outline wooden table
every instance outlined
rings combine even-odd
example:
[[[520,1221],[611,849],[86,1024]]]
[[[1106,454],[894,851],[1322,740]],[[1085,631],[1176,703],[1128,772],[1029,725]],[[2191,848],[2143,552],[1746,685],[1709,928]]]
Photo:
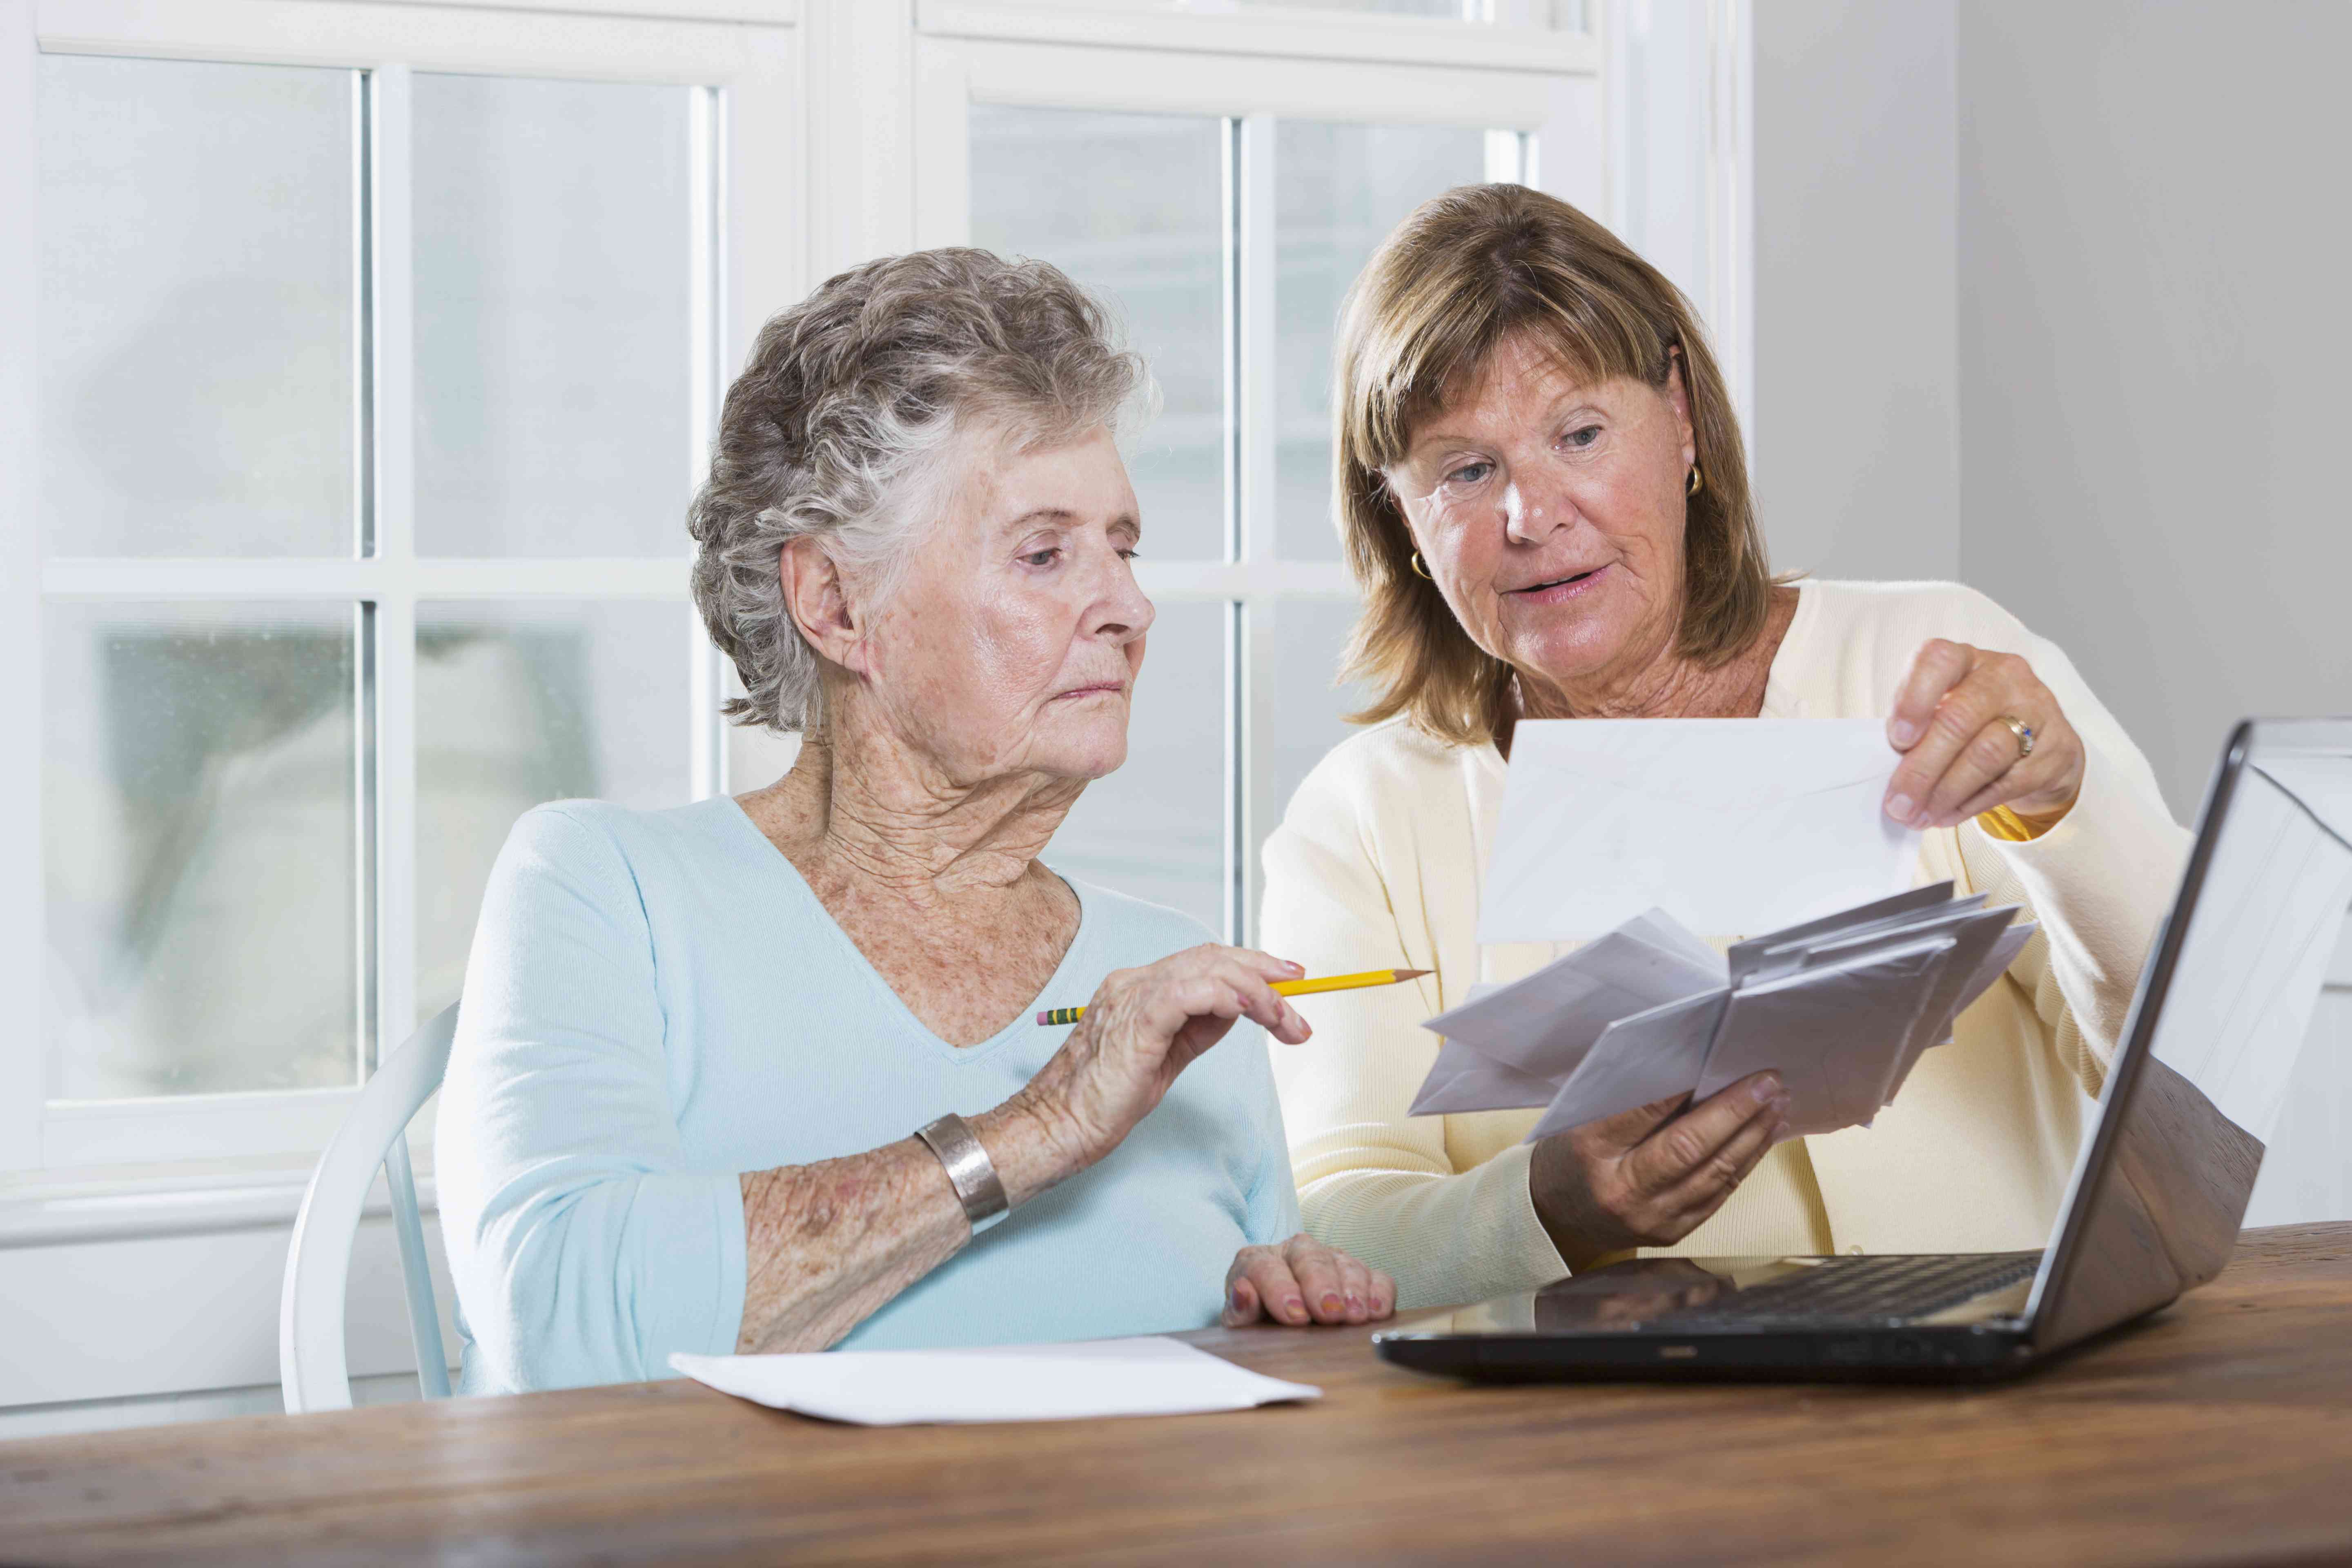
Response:
[[[0,1563],[657,1563],[1121,1561],[1264,1565],[1390,1562],[1737,1563],[1825,1560],[2163,1563],[2352,1562],[2352,1224],[2250,1232],[2223,1278],[2157,1318],[2017,1384],[1985,1389],[1593,1385],[1481,1389],[1404,1373],[1373,1358],[1361,1330],[1253,1330],[1192,1336],[1238,1363],[1325,1387],[1319,1404],[1219,1415],[1014,1426],[856,1429],[770,1412],[681,1382],[0,1444]]]

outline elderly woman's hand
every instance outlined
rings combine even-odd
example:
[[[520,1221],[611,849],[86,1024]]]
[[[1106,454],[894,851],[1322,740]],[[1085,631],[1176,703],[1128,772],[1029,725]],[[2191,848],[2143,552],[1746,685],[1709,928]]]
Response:
[[[1115,971],[1107,976],[1063,1047],[1003,1109],[1025,1114],[1041,1129],[1055,1158],[1038,1185],[1061,1181],[1101,1160],[1157,1105],[1183,1069],[1225,1036],[1235,1020],[1247,1016],[1288,1045],[1303,1043],[1311,1032],[1304,1018],[1269,984],[1299,977],[1300,966],[1249,950],[1204,943],[1140,968]]]
[[[1601,1255],[1639,1246],[1667,1246],[1680,1240],[1715,1213],[1762,1160],[1784,1123],[1789,1099],[1780,1079],[1769,1071],[1740,1080],[1695,1106],[1680,1096],[1546,1137],[1535,1143],[1529,1172],[1530,1200],[1553,1243],[1571,1269],[1581,1269]]]
[[[2037,829],[2052,826],[2072,807],[2083,783],[2084,746],[2053,695],[2021,657],[1934,638],[1922,646],[1896,697],[1887,727],[1889,742],[1905,756],[1890,781],[1885,805],[1889,817],[1918,828],[1949,827],[1998,806],[2006,806]],[[2011,720],[2030,730],[2031,745],[2010,725]]]
[[[1290,1325],[1358,1323],[1386,1319],[1393,1313],[1396,1290],[1391,1277],[1302,1233],[1277,1246],[1251,1246],[1239,1250],[1227,1276],[1223,1325],[1234,1328],[1264,1320]]]

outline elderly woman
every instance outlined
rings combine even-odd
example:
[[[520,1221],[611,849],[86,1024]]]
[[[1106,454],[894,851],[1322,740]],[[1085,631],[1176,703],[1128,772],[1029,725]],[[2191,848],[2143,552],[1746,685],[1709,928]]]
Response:
[[[576,801],[537,808],[514,828],[487,891],[438,1126],[439,1201],[467,1334],[463,1387],[482,1392],[663,1377],[670,1353],[950,1345],[1129,1334],[1245,1321],[1360,1322],[1391,1310],[1392,1283],[1301,1236],[1266,1052],[1256,1032],[1219,1044],[1242,1016],[1294,1043],[1309,1028],[1268,983],[1301,971],[1261,953],[1214,945],[1184,916],[1057,876],[1038,857],[1087,783],[1118,767],[1153,610],[1131,574],[1141,527],[1113,433],[1140,388],[1139,364],[1108,343],[1099,310],[1053,268],[952,249],[878,261],[842,275],[767,325],[725,405],[709,479],[692,508],[697,604],[746,689],[731,713],[805,735],[792,771],[764,790],[652,814]],[[1033,1023],[1037,1008],[1092,994],[1067,1037]]]
[[[1775,582],[1765,566],[1733,410],[1690,308],[1667,281],[1584,214],[1534,191],[1500,184],[1449,192],[1410,216],[1370,262],[1346,308],[1337,374],[1339,523],[1367,604],[1351,648],[1352,671],[1376,683],[1369,730],[1337,747],[1304,783],[1265,850],[1265,940],[1308,964],[1394,963],[1434,972],[1420,988],[1334,998],[1310,1047],[1278,1053],[1277,1073],[1307,1231],[1392,1273],[1405,1305],[1471,1300],[1535,1287],[1634,1249],[1723,1255],[2029,1248],[2042,1245],[2073,1164],[2086,1093],[2095,1091],[2186,846],[2141,755],[2060,652],[1977,593],[1954,585]],[[2027,904],[2043,930],[1871,1127],[1772,1143],[1787,1099],[1766,1073],[1695,1105],[1671,1101],[1526,1144],[1533,1110],[1412,1118],[1407,1108],[1436,1050],[1421,1019],[1462,1000],[1472,984],[1517,979],[1557,950],[1476,945],[1477,903],[1517,719],[1858,717],[1882,719],[1896,763],[1884,810],[1926,831],[1917,875]]]

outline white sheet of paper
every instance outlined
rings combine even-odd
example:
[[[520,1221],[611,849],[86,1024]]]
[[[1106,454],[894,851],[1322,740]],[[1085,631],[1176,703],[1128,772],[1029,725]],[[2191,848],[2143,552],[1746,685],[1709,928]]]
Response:
[[[1480,943],[1572,940],[1603,932],[1654,905],[1694,931],[1721,936],[1768,931],[1903,889],[1916,868],[1919,834],[1887,820],[1879,804],[1897,760],[1878,721],[1759,720],[1527,721],[1517,727],[1477,934]]]
[[[1499,1064],[1456,1040],[1442,1041],[1438,1057],[1407,1113],[1415,1116],[1506,1109],[1527,1109],[1548,1105],[1555,1092],[1554,1080]]]
[[[1522,1072],[1555,1078],[1571,1071],[1604,1029],[1620,1018],[1721,984],[1721,959],[1707,948],[1706,964],[1690,953],[1660,946],[1629,931],[1613,931],[1527,976],[1425,1021],[1424,1026],[1469,1047],[1492,1060]]]
[[[1025,1421],[1182,1414],[1244,1409],[1270,1403],[1319,1398],[1320,1388],[1265,1377],[1163,1335],[1078,1342],[915,1351],[852,1351],[742,1356],[670,1355],[670,1367],[717,1390],[772,1407],[859,1426]]]
[[[1529,1142],[1689,1091],[1704,1068],[1716,1029],[1730,994],[1719,989],[1659,1006],[1612,1024],[1559,1089],[1525,1141]]]
[[[1807,971],[1750,985],[1733,994],[1695,1095],[1703,1100],[1752,1073],[1769,1068],[1779,1075],[1790,1096],[1786,1137],[1826,1132],[1870,1121],[1881,1107],[1889,1072],[1955,944],[1950,936],[1934,936],[1833,967]]]

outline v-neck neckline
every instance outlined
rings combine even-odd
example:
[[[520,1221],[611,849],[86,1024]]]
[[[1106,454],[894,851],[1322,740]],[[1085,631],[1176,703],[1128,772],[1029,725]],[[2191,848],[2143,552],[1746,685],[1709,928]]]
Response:
[[[1080,1005],[1085,997],[1056,1002],[1048,999],[1076,994],[1072,978],[1090,931],[1088,905],[1084,892],[1066,877],[1060,879],[1079,904],[1079,920],[1045,986],[1002,1029],[982,1041],[964,1047],[945,1040],[916,1015],[836,921],[798,868],[765,834],[733,796],[716,796],[776,868],[788,896],[804,902],[808,913],[862,983],[877,993],[881,1003],[908,1031],[920,1037],[946,1059],[969,1062],[988,1058],[1035,1031],[1034,1014],[1045,1007]]]

